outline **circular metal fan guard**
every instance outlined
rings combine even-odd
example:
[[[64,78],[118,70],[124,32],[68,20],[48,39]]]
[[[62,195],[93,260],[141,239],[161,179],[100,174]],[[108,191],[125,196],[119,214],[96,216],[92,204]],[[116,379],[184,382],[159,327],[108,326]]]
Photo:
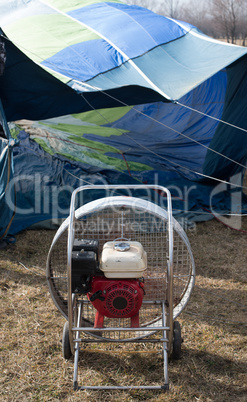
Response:
[[[158,326],[161,318],[160,305],[152,302],[167,300],[167,283],[166,270],[169,250],[167,216],[166,211],[158,207],[157,214],[157,206],[140,199],[135,199],[131,197],[110,197],[91,202],[75,211],[74,234],[74,239],[90,239],[99,240],[99,255],[105,242],[124,237],[131,240],[140,242],[147,253],[148,265],[144,275],[145,293],[142,306],[139,313],[140,317],[140,327],[153,326]],[[173,217],[173,309],[173,320],[179,315],[188,302],[194,283],[195,271],[193,257],[188,239],[184,231],[177,221]],[[68,319],[67,258],[68,226],[68,218],[58,230],[53,240],[47,259],[47,278],[50,292],[55,304],[64,317]],[[82,326],[93,326],[96,310],[84,295]],[[129,318],[105,318],[104,327],[129,327]],[[102,332],[99,336],[119,340],[119,333]],[[121,338],[132,337],[133,333],[122,332]],[[94,335],[97,339],[99,335]]]

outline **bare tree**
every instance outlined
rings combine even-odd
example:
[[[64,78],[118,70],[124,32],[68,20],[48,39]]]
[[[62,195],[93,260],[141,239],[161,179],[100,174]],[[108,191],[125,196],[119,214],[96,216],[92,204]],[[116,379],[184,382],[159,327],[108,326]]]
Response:
[[[247,27],[246,25],[247,13],[244,15],[243,15],[240,21],[240,38],[242,41],[242,46],[247,46]]]
[[[204,33],[208,35],[214,36],[214,34],[212,18],[209,11],[207,3],[203,2],[199,3],[198,2],[197,0],[190,0],[190,2],[185,2],[187,3],[183,5],[180,10],[180,19],[189,23],[193,25],[199,29]]]
[[[164,0],[159,2],[157,2],[161,4],[157,5],[157,10],[156,12],[162,15],[165,15],[174,19],[179,18],[180,8],[180,0]]]
[[[246,25],[247,17],[247,2],[242,0],[241,13],[238,26],[240,34],[240,39],[242,39],[242,45],[245,46],[247,45],[246,41],[247,35],[247,23]]]
[[[236,40],[240,33],[240,25],[242,9],[245,2],[245,0],[212,0],[211,12],[217,26],[219,34],[225,37],[227,41],[232,43],[236,43]]]

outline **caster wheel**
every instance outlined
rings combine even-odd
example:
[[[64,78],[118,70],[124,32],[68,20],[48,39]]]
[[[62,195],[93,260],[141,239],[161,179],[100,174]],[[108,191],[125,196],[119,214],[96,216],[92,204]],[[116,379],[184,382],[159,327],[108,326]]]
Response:
[[[181,357],[181,346],[182,342],[181,331],[180,323],[178,321],[174,321],[173,326],[173,347],[172,358],[176,360],[180,359]]]
[[[69,333],[69,323],[67,320],[64,325],[63,331],[62,342],[62,351],[64,359],[68,360],[69,359],[70,359],[72,355],[71,346],[70,348]]]

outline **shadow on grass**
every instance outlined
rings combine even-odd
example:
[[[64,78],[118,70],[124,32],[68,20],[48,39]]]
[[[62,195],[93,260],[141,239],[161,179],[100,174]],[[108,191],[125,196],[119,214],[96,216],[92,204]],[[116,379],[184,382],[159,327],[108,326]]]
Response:
[[[172,362],[170,371],[172,380],[174,384],[179,383],[185,383],[194,389],[195,394],[206,400],[210,397],[214,400],[220,401],[245,400],[243,396],[247,396],[247,390],[246,381],[244,381],[244,374],[246,380],[247,364],[239,361],[235,362],[231,360],[215,354],[210,353],[206,351],[200,351],[189,349],[184,351],[181,363],[181,370],[176,371],[171,368],[179,362]]]
[[[243,401],[247,393],[247,388],[241,378],[247,369],[246,364],[239,362],[235,363],[231,360],[210,353],[187,349],[183,353],[182,359],[174,361],[170,361],[168,368],[170,380],[170,391],[177,393],[176,389],[179,390],[186,386],[188,395],[194,395],[201,400],[234,401]],[[141,354],[115,356],[116,354],[108,354],[100,352],[90,352],[82,351],[80,356],[79,367],[79,380],[84,383],[78,385],[94,385],[98,384],[115,386],[120,385],[163,385],[163,360],[161,355],[154,354],[145,356]],[[142,393],[138,392],[143,401],[147,399],[151,396],[146,391]],[[160,391],[152,391],[152,395],[159,395]],[[82,373],[91,373],[90,376]]]

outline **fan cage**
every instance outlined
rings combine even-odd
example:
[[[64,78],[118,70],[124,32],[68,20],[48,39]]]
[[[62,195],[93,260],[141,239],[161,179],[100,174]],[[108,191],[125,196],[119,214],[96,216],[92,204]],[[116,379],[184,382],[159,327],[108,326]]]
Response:
[[[101,255],[103,245],[118,238],[126,238],[132,241],[139,241],[147,253],[147,269],[143,275],[144,279],[145,293],[142,306],[139,312],[140,327],[162,326],[161,318],[162,314],[161,307],[161,302],[167,300],[167,263],[169,256],[169,240],[167,219],[155,215],[152,211],[148,211],[134,207],[129,207],[124,204],[107,206],[101,209],[80,215],[74,219],[74,239],[93,239],[99,241],[99,255]],[[173,219],[174,234],[173,239],[173,301],[174,315],[178,315],[186,305],[194,283],[194,262],[187,237],[180,225]],[[52,246],[48,258],[47,273],[49,288],[55,304],[63,315],[68,319],[68,296],[67,257],[68,225],[64,225],[64,229],[60,232]],[[83,296],[82,327],[93,327],[96,310],[88,300],[87,296]],[[100,335],[89,333],[84,336],[102,337],[113,340],[132,338],[134,334],[126,332],[102,331]],[[109,318],[105,317],[104,327],[117,328],[130,327],[130,318]],[[145,331],[141,335],[146,336]]]

